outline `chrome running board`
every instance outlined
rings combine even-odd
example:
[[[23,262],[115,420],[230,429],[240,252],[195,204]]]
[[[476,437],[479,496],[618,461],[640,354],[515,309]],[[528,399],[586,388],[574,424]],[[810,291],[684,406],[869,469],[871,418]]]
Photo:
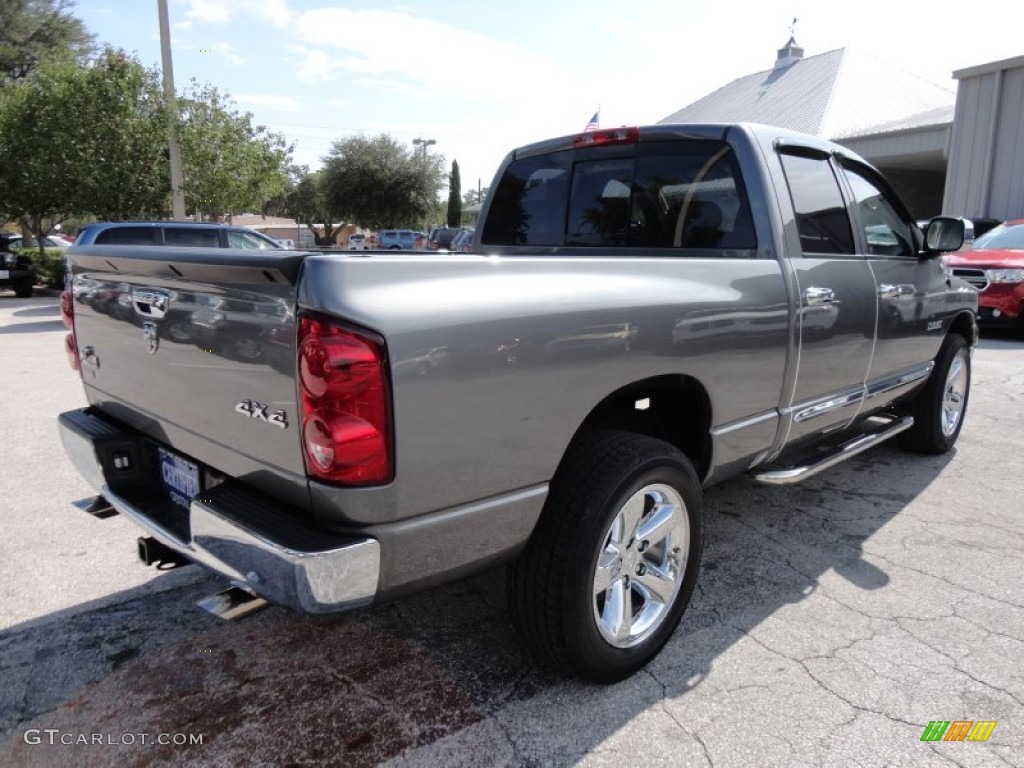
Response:
[[[910,415],[900,418],[894,418],[878,430],[861,434],[818,455],[812,462],[799,466],[765,470],[752,473],[753,478],[759,482],[774,485],[787,485],[800,482],[865,451],[889,439],[913,426],[915,420]]]

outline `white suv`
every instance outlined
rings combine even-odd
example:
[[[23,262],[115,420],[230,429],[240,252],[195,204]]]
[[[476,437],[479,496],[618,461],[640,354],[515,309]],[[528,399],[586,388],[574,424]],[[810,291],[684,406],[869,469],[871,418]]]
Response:
[[[354,233],[349,236],[347,247],[348,250],[366,250],[366,237],[364,234]]]

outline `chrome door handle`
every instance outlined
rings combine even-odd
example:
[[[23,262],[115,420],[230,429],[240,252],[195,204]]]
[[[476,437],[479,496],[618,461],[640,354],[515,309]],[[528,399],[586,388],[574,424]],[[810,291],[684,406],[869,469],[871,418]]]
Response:
[[[812,286],[804,290],[803,295],[803,302],[804,306],[836,305],[841,303],[837,297],[835,292],[832,288],[816,287]]]
[[[133,289],[132,294],[133,305],[137,314],[156,319],[161,319],[166,315],[170,300],[170,295],[162,291],[147,289]]]

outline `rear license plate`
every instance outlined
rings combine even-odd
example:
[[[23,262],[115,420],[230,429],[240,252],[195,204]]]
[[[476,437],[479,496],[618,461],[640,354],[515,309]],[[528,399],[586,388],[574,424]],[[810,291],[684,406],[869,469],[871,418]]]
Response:
[[[0,280],[2,280],[9,279],[10,275],[8,270],[0,270]]]
[[[199,492],[199,469],[197,465],[163,448],[159,448],[161,475],[162,480],[172,503],[188,511],[192,498]]]

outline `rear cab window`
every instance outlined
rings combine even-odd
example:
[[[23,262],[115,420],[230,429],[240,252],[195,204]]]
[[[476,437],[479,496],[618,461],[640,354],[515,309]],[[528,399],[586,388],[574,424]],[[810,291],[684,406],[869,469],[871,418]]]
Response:
[[[682,141],[654,141],[618,146],[563,150],[514,160],[503,174],[490,206],[481,236],[482,246],[553,246],[577,248],[609,248],[655,249],[660,255],[755,256],[757,242],[747,193],[733,149],[720,140],[693,139]]]

